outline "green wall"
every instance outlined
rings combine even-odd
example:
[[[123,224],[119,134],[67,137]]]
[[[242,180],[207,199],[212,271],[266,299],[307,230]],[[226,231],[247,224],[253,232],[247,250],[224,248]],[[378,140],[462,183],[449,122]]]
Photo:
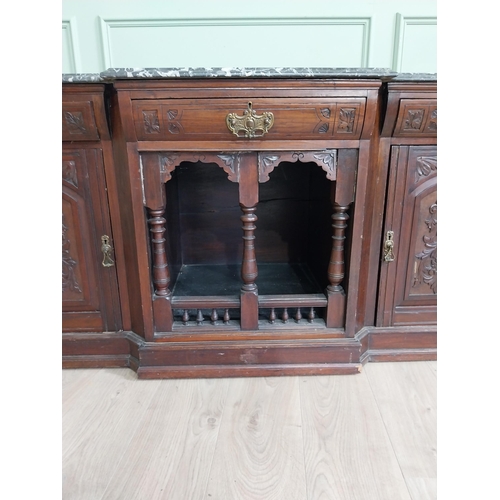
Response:
[[[276,66],[337,67],[386,67],[402,72],[436,72],[436,23],[437,1],[384,0],[360,1],[317,0],[293,1],[255,1],[149,0],[136,1],[104,0],[62,0],[62,72],[98,72],[110,67],[256,67]]]

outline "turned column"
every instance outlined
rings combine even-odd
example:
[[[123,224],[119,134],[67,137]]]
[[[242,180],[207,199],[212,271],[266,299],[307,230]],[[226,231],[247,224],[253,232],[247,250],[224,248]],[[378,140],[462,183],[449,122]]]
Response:
[[[345,244],[345,231],[347,227],[348,214],[346,213],[349,207],[333,203],[332,226],[333,230],[332,239],[332,247],[328,269],[328,278],[329,284],[326,291],[328,296],[327,319],[327,327],[340,327],[344,326],[345,293],[341,285],[345,275],[345,264],[344,260]]]
[[[171,279],[166,250],[166,223],[165,214],[167,203],[165,189],[165,161],[159,153],[141,153],[141,159],[143,170],[144,201],[149,215],[148,222],[149,228],[152,260],[153,310],[155,332],[167,332],[172,331],[173,323],[173,316],[171,304],[172,293],[169,288]]]
[[[244,242],[241,273],[243,284],[241,288],[241,330],[254,330],[258,329],[258,289],[255,282],[258,275],[258,269],[256,259],[254,242],[257,217],[255,213],[258,200],[258,179],[257,154],[242,154],[240,165],[239,191],[240,205],[243,215],[241,216]]]
[[[349,216],[347,212],[354,199],[358,151],[354,149],[340,149],[338,153],[337,175],[335,183],[332,183],[331,200],[333,209],[332,220],[332,246],[328,270],[328,285],[326,291],[327,298],[326,325],[331,328],[345,328],[346,296],[342,285],[345,275],[345,242]]]
[[[170,281],[170,274],[168,266],[165,244],[166,241],[164,237],[166,220],[163,216],[165,212],[165,208],[159,209],[149,209],[150,218],[148,221],[150,227],[153,258],[153,282],[155,295],[160,296],[170,296],[172,292],[168,289]]]
[[[333,222],[332,224],[333,232],[332,239],[333,241],[331,254],[328,269],[328,279],[330,284],[327,288],[328,290],[333,292],[338,291],[345,274],[344,252],[345,242],[345,231],[347,227],[347,221],[349,217],[347,213],[349,206],[341,206],[335,203],[333,204],[333,213],[331,217]]]
[[[241,217],[243,224],[242,228],[244,233],[243,237],[244,243],[242,264],[241,275],[243,282],[242,290],[252,292],[256,290],[257,288],[255,281],[258,275],[258,270],[256,261],[254,239],[255,241],[255,236],[254,232],[256,228],[255,222],[257,221],[257,216],[255,215],[256,207],[245,207],[244,205],[240,204],[243,214]]]

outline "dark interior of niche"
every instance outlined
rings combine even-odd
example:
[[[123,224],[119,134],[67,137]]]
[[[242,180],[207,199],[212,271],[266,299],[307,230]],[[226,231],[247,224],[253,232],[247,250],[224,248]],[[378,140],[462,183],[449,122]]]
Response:
[[[217,164],[183,162],[175,170],[166,185],[167,251],[172,279],[170,287],[176,295],[239,295],[241,284],[240,271],[243,252],[242,227],[238,184],[229,181],[226,173]],[[257,282],[260,294],[322,293],[328,284],[327,271],[332,242],[332,208],[330,197],[333,183],[327,179],[324,171],[314,163],[283,162],[270,174],[270,180],[259,185],[259,200],[255,236],[256,255],[259,271]]]

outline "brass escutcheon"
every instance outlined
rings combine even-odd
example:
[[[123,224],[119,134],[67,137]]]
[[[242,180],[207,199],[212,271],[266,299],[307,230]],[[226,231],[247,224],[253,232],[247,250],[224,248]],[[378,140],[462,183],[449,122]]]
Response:
[[[115,263],[111,257],[112,247],[110,243],[110,239],[108,235],[104,235],[102,236],[101,237],[102,244],[101,246],[101,250],[103,254],[103,258],[102,265],[104,267],[109,267],[114,266]]]
[[[252,102],[248,102],[248,106],[243,115],[244,116],[239,116],[235,113],[229,113],[226,117],[226,123],[229,130],[237,136],[249,138],[260,137],[267,133],[274,123],[274,116],[272,112],[265,112],[261,115],[259,115],[252,109]],[[243,131],[243,135],[239,134]],[[261,132],[258,135],[257,132]]]
[[[395,257],[393,252],[394,246],[394,232],[392,231],[387,231],[386,235],[386,239],[384,245],[384,261],[387,262],[391,262],[395,260]]]

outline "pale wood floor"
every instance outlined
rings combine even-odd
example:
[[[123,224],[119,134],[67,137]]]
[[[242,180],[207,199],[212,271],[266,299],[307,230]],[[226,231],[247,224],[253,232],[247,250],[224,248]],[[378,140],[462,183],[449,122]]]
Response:
[[[178,380],[138,380],[135,373],[128,369],[63,370],[63,500],[157,500],[240,500],[262,499],[297,500],[424,500],[436,498],[436,362],[368,363],[360,375],[304,377]]]

